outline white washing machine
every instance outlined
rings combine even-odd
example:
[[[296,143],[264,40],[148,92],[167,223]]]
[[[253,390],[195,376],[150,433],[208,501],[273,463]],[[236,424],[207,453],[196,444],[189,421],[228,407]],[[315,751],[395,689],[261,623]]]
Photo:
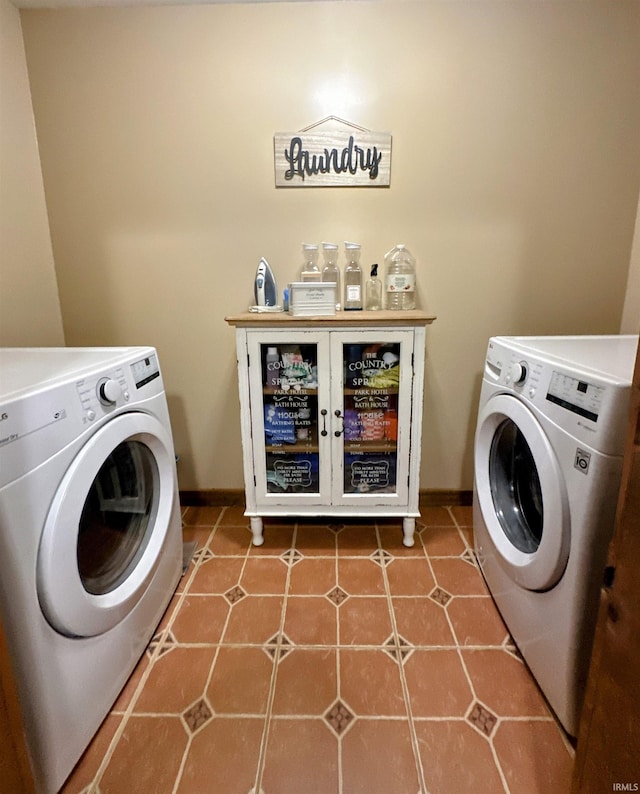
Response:
[[[620,481],[632,378],[638,336],[578,337],[494,337],[489,342],[483,377],[475,442],[474,531],[476,555],[490,591],[518,647],[554,711],[569,734],[576,735],[589,661],[608,544],[613,530]]]
[[[47,794],[58,791],[107,714],[146,647],[171,598],[181,574],[182,542],[175,459],[166,399],[156,350],[140,348],[0,349],[0,609],[17,683],[32,767],[38,791]]]

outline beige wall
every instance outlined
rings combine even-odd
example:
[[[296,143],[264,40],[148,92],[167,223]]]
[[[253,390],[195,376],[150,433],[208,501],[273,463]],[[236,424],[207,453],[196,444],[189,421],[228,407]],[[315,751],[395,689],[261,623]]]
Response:
[[[621,326],[620,333],[640,334],[640,202],[639,200],[635,226],[635,231],[632,248]]]
[[[68,344],[153,344],[158,347],[170,399],[182,489],[242,487],[234,337],[223,316],[248,307],[257,260],[265,254],[282,286],[297,273],[301,241],[361,241],[364,263],[379,261],[390,246],[403,241],[417,255],[421,305],[439,318],[428,334],[422,488],[471,488],[472,444],[483,354],[490,334],[617,332],[620,326],[640,183],[639,7],[636,2],[529,3],[474,2],[334,2],[24,11],[22,18],[67,340]],[[273,132],[300,129],[330,114],[394,135],[390,189],[274,189]]]
[[[24,50],[19,12],[5,0],[0,0],[0,346],[47,346],[64,344],[63,331],[45,201]]]

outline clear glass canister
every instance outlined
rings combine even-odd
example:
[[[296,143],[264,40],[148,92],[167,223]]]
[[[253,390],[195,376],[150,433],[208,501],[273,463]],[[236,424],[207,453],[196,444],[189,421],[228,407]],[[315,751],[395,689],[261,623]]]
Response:
[[[324,265],[322,272],[322,282],[334,282],[336,285],[336,311],[339,311],[341,306],[340,300],[341,292],[341,286],[340,271],[337,264],[338,254],[338,244],[323,242],[322,245]]]
[[[343,307],[345,311],[359,310],[363,310],[362,270],[360,264],[361,245],[355,243],[345,242],[345,254],[347,261],[344,273],[344,303]]]
[[[318,263],[318,245],[302,243],[303,257],[303,263],[301,269],[301,281],[306,282],[321,282],[322,276]]]

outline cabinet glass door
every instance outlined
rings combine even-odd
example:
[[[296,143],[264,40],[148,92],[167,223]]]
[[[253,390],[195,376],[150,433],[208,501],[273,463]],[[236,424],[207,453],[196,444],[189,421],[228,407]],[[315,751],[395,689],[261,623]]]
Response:
[[[249,354],[260,362],[259,366],[251,366],[252,426],[256,447],[260,452],[255,461],[256,487],[265,498],[278,502],[283,497],[303,502],[306,495],[315,503],[322,500],[326,475],[321,470],[322,450],[328,441],[328,396],[320,405],[320,399],[323,389],[319,384],[319,372],[328,373],[328,344],[315,334],[294,333],[284,344],[282,334],[271,337],[266,333],[250,342]],[[324,386],[324,394],[328,395],[328,387]]]
[[[412,332],[400,332],[341,334],[332,348],[332,363],[342,369],[342,378],[336,378],[339,382],[339,394],[335,388],[331,406],[337,406],[333,418],[341,423],[334,435],[342,440],[336,446],[333,459],[340,472],[340,476],[334,476],[334,501],[351,504],[374,499],[389,503],[406,501],[408,493],[408,451],[411,415],[412,348],[413,344]]]

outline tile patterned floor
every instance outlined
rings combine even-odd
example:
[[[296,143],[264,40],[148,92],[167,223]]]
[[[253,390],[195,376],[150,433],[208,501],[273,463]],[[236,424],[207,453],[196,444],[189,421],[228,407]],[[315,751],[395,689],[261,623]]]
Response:
[[[425,508],[414,548],[403,547],[399,522],[358,523],[268,522],[263,547],[254,547],[241,508],[186,508],[183,516],[185,540],[197,540],[198,551],[142,660],[63,790],[64,794],[295,794],[458,794],[464,791],[509,794],[567,794],[574,753],[508,636],[473,560],[470,508]]]

